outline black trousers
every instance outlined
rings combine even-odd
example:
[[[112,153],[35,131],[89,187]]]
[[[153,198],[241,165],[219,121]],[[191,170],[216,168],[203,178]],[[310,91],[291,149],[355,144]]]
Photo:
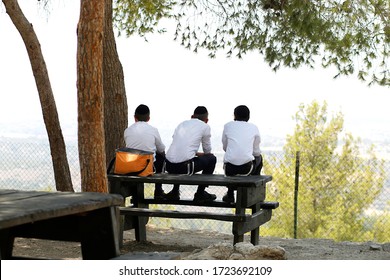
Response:
[[[165,156],[161,154],[157,153],[155,154],[154,169],[155,173],[161,173],[162,171],[165,159]]]
[[[251,162],[241,165],[236,165],[229,163],[225,163],[224,167],[225,173],[226,176],[245,175],[260,175],[262,167],[263,167],[263,160],[261,155],[256,157],[255,158],[252,162]]]
[[[247,175],[247,176],[254,175],[260,175],[262,167],[263,167],[263,159],[261,155],[256,157],[255,158],[252,162],[251,162],[241,165],[236,165],[229,163],[225,163],[224,167],[225,173],[226,176]],[[234,190],[237,188],[233,187],[228,187],[228,190],[232,195]]]
[[[201,156],[195,157],[191,160],[179,163],[173,163],[166,160],[166,172],[173,174],[191,174],[196,173],[202,171],[202,174],[213,174],[214,172],[217,160],[213,154],[206,154]],[[208,187],[207,185],[199,185],[198,191],[201,191]],[[180,185],[173,185],[177,189]]]
[[[154,170],[155,173],[160,173],[162,172],[165,159],[165,156],[161,154],[157,153],[155,153]],[[155,188],[161,189],[162,188],[162,184],[160,183],[156,183],[155,186]]]

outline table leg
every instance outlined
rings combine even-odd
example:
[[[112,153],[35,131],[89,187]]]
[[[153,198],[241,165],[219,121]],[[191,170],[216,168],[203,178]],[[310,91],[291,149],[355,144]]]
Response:
[[[237,189],[236,206],[235,213],[239,215],[245,214],[245,207],[243,207],[243,188],[239,187]],[[245,241],[244,240],[244,235],[242,234],[234,234],[234,239],[233,244],[234,244]],[[233,228],[236,227],[240,227],[243,225],[238,223],[233,222]]]
[[[120,206],[125,206],[125,201],[128,194],[130,188],[122,185],[124,185],[121,181],[115,180],[117,181],[109,181],[109,193],[122,195],[123,199],[122,205]],[[119,238],[119,247],[122,248],[123,246],[123,233],[125,229],[125,222],[126,224],[125,218],[119,215],[118,221],[119,225],[118,240]]]
[[[133,218],[135,222],[134,228],[135,226],[135,233],[136,241],[145,241],[147,240],[146,233],[146,225],[148,221],[148,217],[136,216]],[[133,203],[134,207],[139,208],[148,208],[148,206],[149,205],[139,202],[144,200],[144,184],[142,183],[138,183],[136,188],[136,192],[133,197]]]
[[[2,229],[4,230],[0,230],[0,259],[2,260],[11,259],[12,257],[13,248],[14,242],[14,237],[11,233],[9,229]]]
[[[254,245],[258,245],[259,243],[259,241],[260,227],[258,227],[251,231],[251,243]],[[252,215],[260,211],[260,203],[257,203],[251,207],[252,209]]]
[[[240,242],[244,242],[244,235],[240,235],[234,234],[234,236],[233,245],[234,245]]]
[[[119,255],[120,251],[119,252],[118,229],[119,231],[118,219],[119,211],[117,207],[107,207],[86,213],[84,217],[80,217],[79,224],[81,239],[81,246],[83,259],[101,260],[114,258]]]
[[[147,240],[146,235],[146,227],[144,222],[143,221],[143,217],[135,217],[136,221],[135,231],[135,235],[136,241],[141,242],[141,241],[145,241]]]

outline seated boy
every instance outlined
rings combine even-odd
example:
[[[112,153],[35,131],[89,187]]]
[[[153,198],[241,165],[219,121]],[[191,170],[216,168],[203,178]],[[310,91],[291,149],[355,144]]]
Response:
[[[232,176],[239,175],[243,176],[254,175],[260,175],[261,170],[263,165],[261,152],[260,149],[260,144],[261,140],[259,131],[256,125],[248,122],[250,116],[250,112],[248,107],[244,105],[240,105],[234,109],[234,121],[227,122],[224,126],[222,137],[223,150],[225,151],[224,160],[224,171],[227,176]],[[223,202],[234,203],[234,188],[229,187],[227,192],[223,198]]]

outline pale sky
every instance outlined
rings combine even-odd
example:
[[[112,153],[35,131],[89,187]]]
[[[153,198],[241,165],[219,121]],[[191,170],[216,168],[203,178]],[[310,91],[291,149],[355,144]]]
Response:
[[[225,58],[222,53],[217,59],[210,59],[204,54],[194,54],[173,41],[172,33],[162,35],[150,35],[148,44],[143,39],[135,37],[130,39],[122,37],[117,40],[119,54],[124,70],[129,107],[129,123],[133,123],[132,117],[135,107],[142,103],[147,104],[151,110],[151,124],[161,129],[173,129],[181,121],[190,117],[196,106],[203,105],[208,108],[210,115],[210,125],[218,134],[225,122],[231,120],[234,107],[243,103],[251,109],[251,122],[256,123],[263,135],[284,136],[292,131],[294,124],[291,117],[297,112],[299,103],[309,103],[313,100],[328,101],[330,113],[340,111],[344,113],[345,129],[352,132],[354,136],[375,137],[375,131],[385,127],[389,132],[390,115],[389,111],[390,97],[389,88],[374,86],[370,88],[354,76],[333,80],[336,70],[324,70],[319,67],[315,70],[303,69],[283,69],[276,73],[272,72],[259,55],[251,54],[242,60]],[[49,15],[37,8],[36,1],[21,0],[20,5],[37,33],[47,65],[62,125],[71,125],[71,130],[65,130],[65,134],[76,134],[77,109],[76,98],[76,29],[79,13],[80,0],[55,1]],[[1,37],[0,52],[0,125],[5,123],[34,122],[43,122],[39,100],[25,46],[1,4],[0,13],[0,33]]]

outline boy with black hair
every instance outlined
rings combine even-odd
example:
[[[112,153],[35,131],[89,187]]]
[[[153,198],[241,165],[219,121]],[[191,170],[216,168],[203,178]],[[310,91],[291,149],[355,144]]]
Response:
[[[222,136],[223,151],[225,151],[224,160],[224,168],[226,176],[232,176],[239,175],[243,176],[252,175],[260,175],[261,170],[263,165],[261,152],[260,149],[260,144],[261,140],[259,131],[256,125],[248,122],[250,116],[250,112],[248,107],[244,105],[240,105],[235,108],[234,113],[234,121],[231,121],[225,124]],[[223,201],[230,203],[234,203],[234,188],[228,188],[227,194],[223,197]]]
[[[205,106],[198,106],[195,110],[190,120],[187,120],[179,124],[175,130],[172,143],[167,152],[166,157],[166,171],[175,174],[191,174],[202,171],[202,174],[212,174],[214,171],[216,163],[216,158],[211,152],[211,130],[208,124],[208,112]],[[199,185],[197,191],[194,196],[194,201],[201,202],[216,200],[216,195],[206,192],[207,185]],[[167,199],[178,200],[180,199],[179,185],[174,185],[173,189],[165,196]],[[203,153],[198,152],[200,145],[202,145]]]
[[[154,156],[154,168],[156,173],[162,173],[163,164],[165,159],[165,146],[162,141],[159,132],[156,127],[154,127],[147,123],[150,119],[150,111],[148,106],[141,104],[136,109],[134,114],[134,118],[135,122],[129,127],[124,131],[124,136],[126,147],[141,150],[155,153]],[[159,199],[163,199],[165,194],[162,188],[162,184],[155,184],[154,198]]]

